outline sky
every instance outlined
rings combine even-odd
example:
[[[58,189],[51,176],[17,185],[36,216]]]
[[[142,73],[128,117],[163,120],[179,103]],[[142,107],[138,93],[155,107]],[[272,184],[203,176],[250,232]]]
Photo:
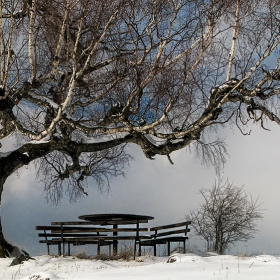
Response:
[[[33,255],[46,254],[46,246],[38,242],[39,238],[35,229],[35,225],[47,225],[54,221],[62,221],[77,220],[79,215],[97,213],[121,213],[140,214],[154,216],[154,220],[149,222],[149,227],[183,221],[190,210],[197,208],[202,200],[198,190],[202,188],[210,188],[217,177],[214,168],[208,168],[202,165],[200,160],[185,150],[178,151],[170,155],[175,165],[171,165],[167,158],[158,156],[153,161],[145,158],[138,146],[130,146],[131,152],[135,159],[127,170],[127,178],[118,178],[112,181],[110,191],[101,193],[93,182],[88,190],[89,196],[82,199],[75,203],[69,203],[66,197],[59,206],[48,205],[44,199],[43,184],[35,180],[34,169],[30,167],[23,167],[18,174],[14,174],[8,178],[5,185],[2,200],[1,215],[4,234],[8,239],[26,249]],[[251,240],[246,243],[237,244],[227,253],[238,254],[280,254],[279,233],[280,229],[279,212],[279,188],[280,182],[279,161],[280,151],[279,147],[280,133],[280,128],[272,124],[267,125],[270,131],[261,130],[257,124],[253,124],[251,136],[244,136],[237,130],[221,129],[218,134],[226,138],[229,156],[222,172],[223,178],[227,178],[237,186],[243,186],[245,191],[255,199],[259,197],[259,202],[263,202],[261,207],[264,211],[264,219],[259,222],[259,233]],[[201,251],[205,251],[205,245],[196,238],[191,227],[190,238],[186,246]],[[4,145],[0,151],[4,151],[9,147]]]

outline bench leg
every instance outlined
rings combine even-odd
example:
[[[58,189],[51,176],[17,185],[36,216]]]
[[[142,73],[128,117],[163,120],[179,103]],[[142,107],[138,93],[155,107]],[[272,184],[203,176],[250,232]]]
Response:
[[[63,256],[65,256],[65,244],[64,240],[62,244],[63,248],[62,246],[63,252]]]
[[[136,257],[137,241],[135,239],[134,244],[134,261]]]
[[[118,253],[118,242],[117,240],[113,240],[113,255],[117,255]],[[113,225],[113,229],[118,229],[118,225]],[[118,234],[118,232],[113,232],[113,236],[117,236]]]
[[[115,239],[113,242],[113,255],[117,255],[118,251],[118,243]]]
[[[154,255],[155,257],[157,253],[156,252],[156,243],[153,245],[154,249]]]
[[[138,246],[138,255],[141,256],[141,243],[139,241]]]
[[[70,256],[70,242],[68,242],[68,256]]]
[[[170,256],[170,241],[168,241],[168,256]]]
[[[47,242],[47,254],[50,255],[50,246]]]
[[[61,257],[61,243],[58,243],[58,253]]]

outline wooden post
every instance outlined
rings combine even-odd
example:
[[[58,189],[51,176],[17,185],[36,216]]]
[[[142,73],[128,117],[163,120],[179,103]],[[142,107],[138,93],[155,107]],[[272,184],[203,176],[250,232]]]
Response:
[[[118,251],[118,242],[117,240],[113,240],[113,255],[117,255]],[[113,236],[117,236],[118,234],[118,232],[117,231],[113,231]],[[118,227],[117,223],[116,225],[115,223],[113,226],[113,229],[117,229]]]
[[[138,246],[138,256],[141,256],[142,252],[141,251],[141,243],[139,239]]]
[[[59,242],[58,245],[58,253],[60,257],[61,255],[61,242]]]
[[[45,231],[44,229],[45,239],[47,246],[47,252],[49,256],[50,254],[50,252],[49,245],[46,233],[46,229]]]
[[[63,235],[63,223],[61,223],[61,237],[62,243],[63,249],[62,247],[63,251],[63,257],[65,254],[65,247]]]
[[[100,241],[98,239],[97,248],[97,254],[99,257],[100,253]]]
[[[136,237],[134,243],[134,261],[135,259],[136,255],[136,251],[137,243],[136,245],[137,241],[139,244],[139,221],[138,219],[136,226]],[[139,255],[141,255],[140,250],[140,245],[138,246],[139,248]]]
[[[168,256],[170,256],[170,241],[168,241]]]

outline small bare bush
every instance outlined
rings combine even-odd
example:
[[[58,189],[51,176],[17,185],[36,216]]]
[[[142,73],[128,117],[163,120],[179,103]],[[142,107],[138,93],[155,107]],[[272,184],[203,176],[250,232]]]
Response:
[[[223,254],[229,247],[237,242],[245,242],[254,237],[254,234],[258,232],[258,221],[264,217],[258,199],[254,200],[251,195],[247,195],[244,191],[242,187],[238,187],[228,181],[223,182],[220,178],[210,189],[204,189],[200,190],[203,200],[198,209],[191,211],[188,217],[192,222],[192,225],[198,236],[201,236],[207,243],[207,251],[212,250],[219,254]]]

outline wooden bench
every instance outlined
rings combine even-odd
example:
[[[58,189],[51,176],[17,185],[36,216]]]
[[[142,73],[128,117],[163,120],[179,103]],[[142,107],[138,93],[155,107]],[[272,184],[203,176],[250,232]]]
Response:
[[[185,254],[186,249],[185,242],[187,238],[188,240],[187,233],[191,230],[187,227],[192,223],[189,221],[185,222],[166,225],[150,228],[150,230],[152,233],[149,237],[149,239],[144,239],[144,240],[140,238],[139,243],[139,255],[141,255],[141,247],[146,246],[154,247],[153,248],[154,252],[154,256],[156,256],[156,245],[161,244],[167,244],[168,254],[169,256],[170,254],[170,243],[174,242],[183,243],[184,252]]]
[[[36,226],[36,230],[44,231],[37,236],[45,238],[43,240],[39,240],[39,243],[43,243],[47,245],[48,254],[50,254],[50,245],[58,245],[58,255],[65,254],[65,244],[68,243],[68,255],[70,255],[70,244],[74,245],[97,244],[100,252],[100,246],[109,246],[113,243],[108,241],[104,242],[98,242],[98,239],[92,240],[87,243],[81,241],[81,239],[86,238],[96,238],[100,236],[106,234],[99,234],[99,228],[90,226],[88,226],[92,224],[88,222],[53,222],[51,226]],[[61,244],[64,247],[61,251]]]
[[[118,241],[127,240],[134,240],[136,245],[140,238],[144,240],[143,236],[139,237],[139,232],[148,231],[148,228],[128,227],[103,227],[105,226],[97,227],[91,227],[87,225],[93,225],[89,222],[52,222],[50,226],[36,226],[36,230],[40,230],[45,231],[37,235],[45,239],[38,242],[47,244],[48,254],[50,253],[49,246],[52,245],[58,245],[58,254],[61,255],[61,245],[63,245],[63,256],[65,253],[64,244],[68,244],[68,255],[70,255],[70,245],[75,245],[97,244],[97,253],[100,254],[100,246],[109,246],[109,250],[111,253],[111,244],[115,249]]]

